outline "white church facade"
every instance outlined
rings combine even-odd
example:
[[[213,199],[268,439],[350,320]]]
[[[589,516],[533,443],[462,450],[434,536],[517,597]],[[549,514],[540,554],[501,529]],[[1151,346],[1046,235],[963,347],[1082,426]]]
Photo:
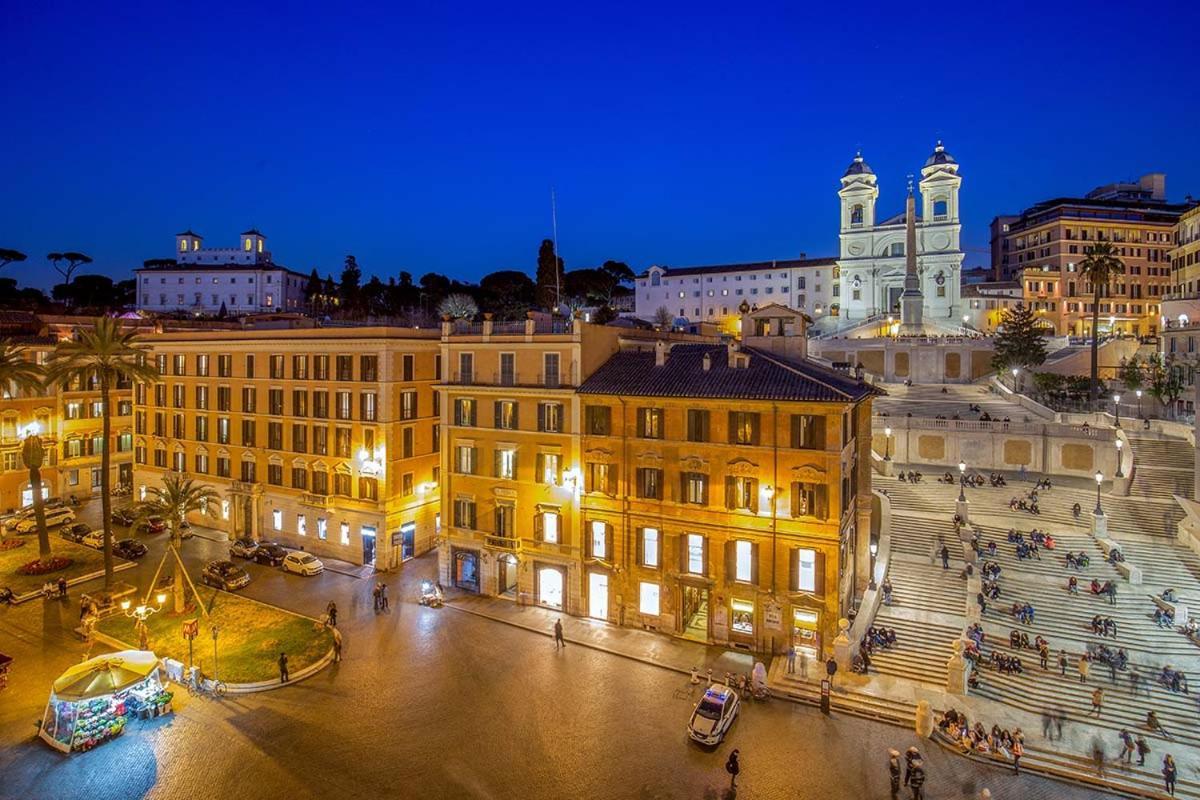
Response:
[[[876,175],[860,154],[856,156],[841,179],[838,271],[840,275],[840,327],[892,316],[898,321],[906,271],[906,212],[879,220],[876,207],[880,191]],[[916,219],[916,257],[925,324],[954,328],[961,324],[960,278],[964,254],[962,249],[959,199],[960,179],[957,162],[939,142],[922,169],[918,185],[921,210]]]

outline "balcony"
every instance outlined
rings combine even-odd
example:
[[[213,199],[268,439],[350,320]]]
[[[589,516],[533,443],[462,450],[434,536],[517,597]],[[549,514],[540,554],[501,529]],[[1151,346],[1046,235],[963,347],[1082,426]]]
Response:
[[[572,361],[557,372],[547,373],[530,371],[526,372],[503,370],[487,372],[479,370],[453,372],[448,383],[461,386],[492,386],[524,388],[570,389],[573,385],[569,377],[575,373],[576,362]]]
[[[327,509],[333,507],[333,495],[328,495],[316,494],[307,492],[300,495],[299,502],[303,505],[321,509]]]
[[[484,546],[490,549],[516,554],[521,552],[522,546],[521,540],[514,537],[500,536],[489,534],[484,535]]]

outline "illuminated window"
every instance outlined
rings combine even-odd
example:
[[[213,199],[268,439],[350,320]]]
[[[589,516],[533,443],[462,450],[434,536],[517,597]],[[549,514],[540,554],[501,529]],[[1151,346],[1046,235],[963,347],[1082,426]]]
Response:
[[[639,612],[643,614],[657,616],[660,612],[660,605],[661,591],[660,586],[656,583],[640,582]]]
[[[809,549],[797,549],[796,554],[797,561],[796,578],[796,584],[793,588],[794,591],[815,592],[816,588],[816,551]]]
[[[252,248],[252,241],[250,238],[246,238],[244,242],[244,250],[247,252],[251,252]]]
[[[323,541],[327,539],[327,520],[324,518],[317,518],[317,526],[318,538]]]
[[[307,522],[305,514],[297,514],[297,532],[299,536],[307,536]]]
[[[342,545],[349,545],[349,534],[350,528],[349,523],[343,521],[340,525],[340,541]]]
[[[751,581],[753,576],[753,547],[751,542],[747,541],[736,541],[734,546],[735,554],[735,569],[734,574],[735,580],[747,582]]]
[[[752,601],[740,600],[735,599],[731,601],[732,621],[732,628],[735,633],[749,634],[753,634],[754,605]]]
[[[607,523],[600,521],[592,521],[590,527],[591,533],[590,537],[591,553],[592,557],[602,559],[607,557],[607,534],[608,528]]]
[[[691,574],[704,574],[704,538],[701,534],[686,534],[686,562],[687,572]]]
[[[643,528],[642,533],[641,560],[641,566],[652,567],[658,567],[660,564],[659,560],[660,548],[660,535],[658,529],[654,528]]]
[[[277,531],[281,531],[283,522],[283,512],[279,509],[274,509],[272,512],[273,529]]]

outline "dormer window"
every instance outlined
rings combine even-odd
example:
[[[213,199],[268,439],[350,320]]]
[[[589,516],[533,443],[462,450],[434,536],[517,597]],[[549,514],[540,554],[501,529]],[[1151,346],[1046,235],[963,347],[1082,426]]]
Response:
[[[659,286],[661,283],[661,273],[657,272],[652,272],[650,278],[651,286]]]

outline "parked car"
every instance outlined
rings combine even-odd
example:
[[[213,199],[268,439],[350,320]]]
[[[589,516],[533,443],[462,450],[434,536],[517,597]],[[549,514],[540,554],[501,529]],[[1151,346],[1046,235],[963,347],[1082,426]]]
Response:
[[[80,539],[79,543],[95,549],[103,549],[104,543],[104,532],[101,530],[92,530]]]
[[[146,545],[132,538],[126,538],[114,542],[113,547],[113,553],[118,557],[128,560],[134,560],[142,558],[148,551]]]
[[[688,725],[688,734],[690,738],[704,745],[716,745],[720,743],[736,718],[740,708],[740,700],[737,691],[727,685],[714,683],[710,685],[695,708]]]
[[[47,528],[74,522],[75,517],[74,511],[65,507],[57,507],[52,509],[45,509],[45,519]],[[37,526],[36,516],[31,514],[26,517],[22,517],[12,524],[12,530],[18,533],[28,533],[36,530]]]
[[[132,507],[121,507],[123,508],[114,509],[111,514],[111,519],[114,524],[125,526],[133,525],[134,519],[134,513]]]
[[[238,557],[246,559],[252,559],[259,546],[258,542],[247,538],[239,538],[232,542],[229,549],[230,557]]]
[[[229,560],[214,560],[209,562],[202,568],[201,579],[204,584],[222,589],[226,591],[233,591],[247,585],[250,581],[250,576],[245,569]]]
[[[306,576],[312,576],[321,573],[324,569],[323,563],[310,553],[299,551],[292,551],[287,553],[281,565],[284,571]]]
[[[278,566],[281,564],[290,551],[276,543],[271,543],[260,543],[254,552],[253,559],[256,563],[263,564],[267,564],[271,566]]]
[[[85,523],[79,522],[63,526],[58,533],[63,538],[73,542],[80,543],[92,530],[91,526]]]
[[[156,516],[152,516],[139,524],[137,530],[141,533],[150,533],[154,534],[161,533],[167,530],[167,526],[166,522],[163,518]]]

